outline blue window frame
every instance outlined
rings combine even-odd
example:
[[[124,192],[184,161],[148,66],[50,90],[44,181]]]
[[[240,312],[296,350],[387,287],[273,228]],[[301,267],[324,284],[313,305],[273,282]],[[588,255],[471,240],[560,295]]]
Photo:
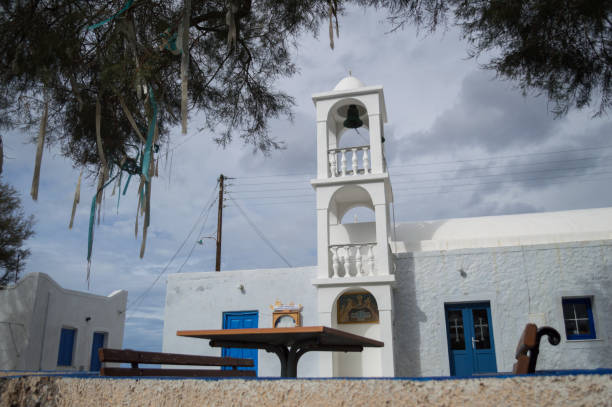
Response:
[[[60,366],[72,366],[72,362],[74,346],[76,334],[76,329],[68,328],[62,328],[60,336],[60,340],[59,347],[57,365]]]
[[[591,303],[591,299],[587,297],[581,298],[562,298],[563,314],[567,341],[568,340],[596,339],[596,335],[592,308]]]

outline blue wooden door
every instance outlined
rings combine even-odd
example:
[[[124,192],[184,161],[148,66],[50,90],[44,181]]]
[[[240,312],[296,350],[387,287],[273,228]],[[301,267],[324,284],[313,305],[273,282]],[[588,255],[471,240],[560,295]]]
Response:
[[[258,327],[258,311],[242,311],[240,312],[223,312],[223,329],[233,329],[254,328]],[[245,358],[251,359],[255,362],[253,367],[239,367],[239,370],[252,370],[257,371],[258,349],[230,348],[222,348],[222,356],[226,357]],[[230,369],[226,367],[225,370]]]
[[[74,345],[76,333],[76,330],[71,328],[61,328],[60,339],[57,366],[72,366],[72,358],[74,349]]]
[[[447,333],[451,376],[466,377],[478,373],[497,372],[495,353],[491,314],[489,303],[470,303],[466,304],[445,305]]]
[[[100,362],[99,360],[98,349],[104,347],[105,338],[106,334],[103,332],[95,332],[93,335],[91,355],[90,364],[90,371],[100,371]]]

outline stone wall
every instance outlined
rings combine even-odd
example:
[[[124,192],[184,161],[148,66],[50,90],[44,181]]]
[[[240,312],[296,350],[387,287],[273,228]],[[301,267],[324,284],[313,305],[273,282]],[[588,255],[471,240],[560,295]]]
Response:
[[[394,339],[396,376],[433,376],[449,374],[449,365],[444,305],[450,303],[490,301],[498,372],[511,371],[517,342],[526,322],[555,327],[561,334],[561,344],[553,348],[546,340],[542,342],[538,369],[589,369],[612,366],[612,299],[612,240],[557,244],[407,253],[397,255],[397,284],[394,294]],[[587,296],[592,297],[597,340],[571,341],[566,340],[562,310],[562,297]]]
[[[397,406],[430,405],[460,406],[527,405],[565,406],[570,405],[597,406],[609,405],[612,392],[612,374],[554,376],[520,376],[508,378],[482,378],[459,380],[344,380],[340,379],[328,380],[187,380],[71,378],[51,377],[30,377],[6,379],[0,378],[0,407],[35,406],[55,407],[59,406],[192,406],[196,405],[219,406],[349,406],[353,407],[385,405]]]

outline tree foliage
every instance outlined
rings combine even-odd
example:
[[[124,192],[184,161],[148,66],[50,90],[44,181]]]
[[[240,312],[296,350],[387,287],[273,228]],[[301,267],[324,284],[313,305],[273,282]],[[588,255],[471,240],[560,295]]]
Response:
[[[181,105],[179,73],[181,58],[164,46],[179,32],[183,14],[183,1],[135,0],[125,12],[119,13],[128,0],[0,0],[0,34],[3,40],[0,46],[0,126],[37,127],[45,101],[49,102],[49,109],[46,144],[58,143],[76,166],[88,166],[97,172],[101,163],[96,144],[96,102],[101,104],[101,137],[104,152],[109,161],[118,162],[127,157],[136,158],[142,140],[133,129],[121,104],[126,107],[145,136],[152,114],[151,98],[146,97],[149,90],[153,92],[158,112],[158,147],[165,143],[169,129],[179,122]],[[188,47],[189,57],[189,108],[204,113],[206,128],[215,132],[218,143],[225,144],[237,135],[245,142],[264,152],[280,145],[268,135],[267,126],[270,118],[290,115],[293,98],[273,88],[275,79],[292,75],[297,70],[290,58],[289,48],[303,31],[315,31],[325,11],[325,1],[310,1],[192,0]],[[228,21],[230,17],[235,20],[237,35],[235,45],[228,46]],[[94,28],[90,27],[113,16],[111,20]]]
[[[499,77],[516,81],[524,92],[532,91],[545,94],[554,105],[553,111],[561,116],[573,108],[583,108],[594,103],[598,114],[604,113],[612,107],[612,2],[604,0],[523,0],[519,1],[497,0],[367,0],[360,3],[389,8],[396,28],[412,23],[429,31],[450,23],[458,25],[471,46],[470,54],[475,57],[482,56],[491,59],[483,65],[495,71]]]
[[[17,281],[22,270],[26,259],[30,253],[28,249],[22,249],[25,240],[32,236],[33,216],[26,217],[21,207],[21,202],[15,189],[5,183],[0,182],[0,289],[5,288],[9,283]]]
[[[471,55],[493,55],[485,65],[503,77],[517,81],[523,89],[545,92],[559,113],[589,105],[594,98],[599,98],[599,112],[610,108],[612,2],[583,0],[528,0],[520,1],[486,0],[464,1],[454,0],[191,0],[189,39],[189,109],[203,113],[206,128],[215,134],[218,142],[224,145],[237,136],[258,150],[267,151],[280,146],[268,133],[268,119],[290,115],[293,98],[272,86],[278,78],[291,76],[297,71],[289,52],[303,32],[316,33],[320,23],[341,14],[347,4],[386,8],[396,29],[410,23],[429,30],[452,23],[458,25],[471,45]],[[101,163],[95,136],[96,101],[101,105],[101,135],[103,150],[113,163],[129,157],[136,159],[143,140],[133,129],[124,110],[131,113],[143,134],[152,116],[151,100],[145,94],[149,89],[153,91],[159,112],[157,145],[163,147],[169,130],[180,121],[181,96],[179,74],[181,57],[170,51],[167,45],[180,32],[185,0],[0,0],[0,117],[0,127],[37,126],[46,100],[49,108],[46,144],[58,143],[75,165],[98,171]],[[229,41],[230,20],[236,23],[236,42]]]

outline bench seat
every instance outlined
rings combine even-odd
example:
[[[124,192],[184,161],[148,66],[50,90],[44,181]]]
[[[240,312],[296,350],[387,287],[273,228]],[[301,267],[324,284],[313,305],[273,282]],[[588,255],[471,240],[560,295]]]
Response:
[[[107,367],[103,365],[100,370],[100,376],[165,376],[188,377],[255,377],[257,373],[253,370],[239,370],[238,367],[254,367],[253,359],[246,359],[167,353],[137,351],[126,349],[99,348],[98,352],[100,363],[128,363],[132,366],[128,368],[118,367]],[[179,369],[141,368],[138,364],[155,364],[201,366],[222,367],[231,368],[231,370],[209,369]]]

